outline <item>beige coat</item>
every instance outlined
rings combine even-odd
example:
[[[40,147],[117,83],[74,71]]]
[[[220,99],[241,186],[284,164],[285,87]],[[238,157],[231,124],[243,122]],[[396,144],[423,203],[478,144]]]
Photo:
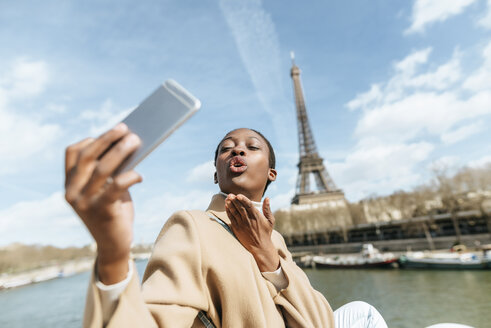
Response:
[[[203,327],[197,316],[199,311],[204,310],[217,327],[334,327],[332,310],[323,295],[312,288],[306,275],[293,261],[279,232],[273,231],[272,239],[280,255],[280,264],[288,282],[287,287],[278,292],[272,283],[263,277],[252,255],[222,226],[202,211],[182,211],[176,213],[167,221],[158,237],[144,275],[142,287],[136,274],[120,297],[118,305],[107,327]],[[84,327],[102,327],[102,313],[99,293],[93,277],[88,292],[84,321]],[[207,211],[216,216],[226,223],[231,224],[224,207],[224,196],[217,194],[213,198]]]

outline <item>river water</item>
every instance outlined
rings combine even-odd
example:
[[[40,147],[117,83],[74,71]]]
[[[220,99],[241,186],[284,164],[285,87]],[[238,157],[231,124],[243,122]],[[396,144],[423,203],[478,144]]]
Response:
[[[403,328],[424,327],[435,323],[448,322],[459,323],[481,328],[491,327],[491,271],[425,271],[403,270],[308,270],[306,272],[315,288],[324,294],[334,309],[350,301],[362,300],[374,305],[385,318],[389,327],[399,327]],[[0,291],[0,327],[10,328],[25,327],[80,327],[82,318],[89,273],[85,272],[74,276],[45,282],[10,290]],[[147,261],[141,261],[136,264],[141,277]]]

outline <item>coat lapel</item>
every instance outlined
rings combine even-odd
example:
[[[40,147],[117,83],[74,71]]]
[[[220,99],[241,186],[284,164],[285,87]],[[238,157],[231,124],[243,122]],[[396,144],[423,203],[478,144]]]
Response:
[[[225,196],[224,196],[220,194],[215,194],[212,198],[212,199],[209,206],[208,207],[207,212],[210,212],[221,220],[229,226],[230,226],[231,222],[226,213],[225,208]]]

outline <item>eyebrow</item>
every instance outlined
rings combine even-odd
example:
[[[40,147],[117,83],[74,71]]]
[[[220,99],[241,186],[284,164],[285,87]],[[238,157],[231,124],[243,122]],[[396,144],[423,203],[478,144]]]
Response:
[[[227,140],[233,139],[233,137],[231,136],[227,137],[225,137],[220,143],[220,144]],[[255,139],[259,141],[260,142],[262,141],[259,138],[252,136],[246,138],[249,139]]]

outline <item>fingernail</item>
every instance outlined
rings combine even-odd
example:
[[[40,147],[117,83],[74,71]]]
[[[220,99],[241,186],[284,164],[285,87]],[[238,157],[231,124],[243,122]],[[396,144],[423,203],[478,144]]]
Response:
[[[135,145],[139,143],[139,137],[135,134],[130,134],[126,139],[125,143],[129,146],[131,146]]]
[[[118,124],[117,124],[114,129],[118,130],[119,131],[124,132],[128,130],[128,128],[126,124],[122,122]]]

